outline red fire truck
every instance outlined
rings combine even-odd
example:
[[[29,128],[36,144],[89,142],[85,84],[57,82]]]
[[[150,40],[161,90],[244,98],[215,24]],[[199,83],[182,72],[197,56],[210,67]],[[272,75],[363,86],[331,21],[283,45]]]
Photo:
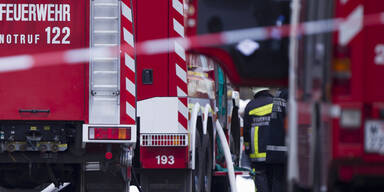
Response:
[[[291,61],[289,81],[291,95],[290,99],[289,156],[288,180],[292,189],[303,191],[330,191],[334,190],[349,191],[356,189],[382,190],[383,186],[381,180],[384,176],[382,149],[383,106],[384,93],[378,85],[383,68],[383,37],[379,34],[383,32],[382,15],[384,5],[382,1],[342,0],[331,0],[327,1],[294,1],[292,13],[294,19],[301,23],[295,34],[300,36],[291,38]],[[221,47],[223,51],[200,49],[212,57],[220,59],[232,82],[240,86],[286,86],[288,81],[287,60],[273,61],[272,57],[283,59],[285,55],[277,51],[273,53],[273,46],[267,47],[268,43],[272,43],[278,36],[272,34],[274,30],[284,33],[284,28],[263,28],[258,30],[265,33],[263,37],[272,40],[253,42],[261,46],[249,55],[239,53],[232,47]],[[255,8],[251,2],[234,4],[222,2],[214,8],[229,9],[225,14],[220,14],[218,10],[206,8],[212,17],[203,14],[198,20],[208,27],[207,31],[214,32],[219,32],[226,27],[233,29],[245,28],[244,22],[235,21],[234,17],[251,18],[247,13],[247,8],[256,10],[251,17],[256,19],[258,14],[271,16],[253,24],[254,19],[247,19],[249,25],[261,27],[267,25],[279,26],[279,14],[285,15],[288,1],[272,1],[257,4]],[[246,31],[239,31],[238,35],[246,35]],[[273,65],[279,69],[274,71]],[[234,11],[237,15],[232,17]]]
[[[217,61],[207,57],[197,51],[186,53],[180,41],[171,41],[163,46],[168,46],[169,52],[156,54],[144,54],[137,52],[136,45],[154,39],[181,38],[196,34],[196,1],[185,3],[181,0],[158,1],[116,0],[94,0],[90,1],[60,0],[15,1],[5,0],[0,3],[0,31],[1,57],[8,57],[2,60],[0,79],[0,186],[9,189],[44,188],[46,184],[53,183],[57,186],[65,182],[71,183],[65,190],[72,191],[117,191],[128,190],[131,179],[144,191],[210,191],[216,162],[220,163],[219,148],[215,147],[216,135],[214,120],[218,120],[224,128],[232,147],[236,152],[234,156],[238,163],[240,131],[237,109],[232,97],[237,94],[231,87]],[[190,22],[189,28],[184,26],[185,21]]]
[[[216,165],[221,164],[214,123],[216,119],[223,125],[236,157],[239,147],[239,129],[236,108],[233,104],[230,84],[238,86],[288,86],[288,39],[279,36],[278,30],[265,30],[267,41],[252,40],[252,36],[240,31],[239,36],[251,38],[238,42],[231,41],[235,36],[223,36],[230,44],[207,47],[195,47],[186,53],[183,42],[173,39],[166,42],[167,53],[147,54],[158,49],[153,43],[143,55],[135,46],[153,39],[179,38],[258,26],[283,26],[290,22],[290,1],[270,1],[263,3],[252,1],[218,1],[204,0],[183,2],[179,0],[160,1],[96,0],[88,2],[39,0],[38,2],[4,0],[0,5],[0,32],[1,56],[19,55],[2,62],[0,80],[0,138],[1,186],[7,188],[29,188],[44,187],[45,183],[72,183],[67,189],[71,191],[115,191],[127,189],[132,178],[142,191],[210,191],[215,175],[222,174],[213,171]],[[291,108],[291,126],[288,180],[297,189],[327,190],[331,187],[344,190],[372,183],[377,185],[384,172],[382,161],[383,92],[376,86],[384,63],[384,40],[380,35],[383,25],[372,25],[373,20],[367,20],[368,16],[383,12],[384,5],[378,0],[301,1],[301,22],[344,17],[337,33],[323,33],[304,36],[298,40],[297,64],[292,65]],[[211,42],[219,39],[204,39]],[[252,47],[251,51],[242,49]]]
[[[334,20],[334,24],[338,26],[336,31],[331,33],[322,33],[304,37],[299,40],[297,71],[295,71],[295,98],[294,102],[297,107],[297,130],[295,139],[291,139],[291,159],[289,180],[301,189],[314,189],[318,191],[335,190],[348,191],[361,188],[376,189],[383,189],[381,179],[384,175],[383,160],[381,149],[382,126],[384,93],[379,87],[380,75],[383,71],[382,62],[382,48],[383,38],[379,35],[384,29],[379,16],[384,10],[384,5],[382,1],[342,0],[338,1],[307,1],[301,2],[301,22],[341,18],[343,22],[337,23],[341,20]]]

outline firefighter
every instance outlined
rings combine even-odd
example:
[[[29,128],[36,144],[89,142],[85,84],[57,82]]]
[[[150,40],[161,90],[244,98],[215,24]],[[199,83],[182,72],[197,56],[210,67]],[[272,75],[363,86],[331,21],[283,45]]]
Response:
[[[267,132],[269,128],[270,118],[272,112],[273,104],[273,97],[270,93],[268,88],[257,88],[253,90],[255,94],[253,99],[248,103],[244,111],[244,142],[246,153],[251,161],[252,168],[256,171],[255,182],[256,188],[258,192],[269,192],[269,187],[268,183],[266,158],[267,158],[266,150],[267,138]]]
[[[286,191],[286,184],[285,186],[286,179],[287,149],[285,143],[286,123],[287,104],[288,94],[288,90],[284,88],[285,89],[279,89],[277,90],[273,99],[273,107],[270,122],[270,126],[268,132],[266,149],[267,155],[266,161],[268,169],[267,171],[267,175],[271,192],[282,192]]]

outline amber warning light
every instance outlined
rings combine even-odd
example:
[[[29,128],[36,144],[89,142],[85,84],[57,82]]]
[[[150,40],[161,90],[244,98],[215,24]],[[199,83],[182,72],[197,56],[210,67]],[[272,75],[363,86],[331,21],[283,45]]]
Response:
[[[131,138],[131,129],[130,127],[126,128],[108,127],[101,127],[103,128],[97,127],[90,127],[89,130],[89,139],[92,140],[130,140]]]

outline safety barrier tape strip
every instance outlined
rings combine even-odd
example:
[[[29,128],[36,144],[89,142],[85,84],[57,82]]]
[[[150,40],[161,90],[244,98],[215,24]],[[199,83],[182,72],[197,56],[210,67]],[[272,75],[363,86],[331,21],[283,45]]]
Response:
[[[176,51],[169,48],[176,42],[185,50],[201,47],[205,47],[229,44],[233,44],[245,39],[251,39],[257,41],[272,39],[278,39],[289,36],[290,25],[285,25],[281,26],[277,26],[259,27],[208,34],[183,38],[179,37],[150,40],[135,44],[135,55],[150,55]],[[87,62],[89,61],[90,48],[82,48],[63,51],[33,54],[29,55],[27,54],[3,57],[0,58],[0,72],[4,72],[31,69],[29,68],[65,64],[73,64]],[[331,32],[340,30],[341,26],[347,29],[346,25],[352,27],[354,23],[361,23],[361,19],[350,18],[346,19],[340,18],[333,19],[305,22],[298,25],[298,32],[294,36],[310,35]],[[384,24],[384,12],[376,14],[364,15],[363,22],[363,27],[366,27]],[[92,52],[107,57],[113,55],[113,48],[93,48]],[[126,54],[133,54],[133,50],[128,49]]]

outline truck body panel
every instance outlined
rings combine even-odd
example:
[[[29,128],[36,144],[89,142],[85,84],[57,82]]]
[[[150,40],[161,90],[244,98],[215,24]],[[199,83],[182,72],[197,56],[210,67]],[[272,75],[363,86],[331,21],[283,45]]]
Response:
[[[5,56],[21,54],[31,54],[44,52],[59,51],[87,47],[88,39],[88,3],[87,1],[54,1],[42,0],[35,4],[30,4],[30,1],[18,1],[16,5],[14,1],[2,1],[1,21],[0,26],[1,30],[0,41],[2,47],[0,55]],[[27,71],[21,71],[2,74],[0,78],[0,99],[7,102],[7,105],[2,105],[0,112],[0,119],[5,120],[83,120],[87,117],[86,108],[86,85],[87,81],[86,77],[87,71],[84,63],[76,66],[66,66],[60,65],[56,66],[32,69]],[[35,58],[36,66],[44,65],[44,57]],[[37,112],[29,112],[32,110],[37,110]]]
[[[384,161],[378,146],[382,146],[377,142],[383,137],[380,131],[374,132],[378,129],[381,130],[383,116],[379,114],[383,107],[383,91],[380,87],[380,77],[384,69],[381,63],[381,46],[383,39],[380,35],[383,31],[383,25],[376,20],[379,13],[384,12],[384,4],[380,1],[371,1],[355,0],[341,1],[332,0],[321,2],[333,7],[333,12],[329,13],[329,8],[321,7],[324,9],[315,8],[322,14],[327,14],[335,18],[342,18],[343,20],[337,30],[329,34],[333,40],[328,39],[326,34],[322,33],[306,37],[302,41],[304,45],[304,49],[298,52],[300,58],[304,58],[295,74],[301,83],[297,85],[296,99],[297,103],[307,102],[311,111],[307,112],[299,108],[298,116],[305,114],[310,116],[313,121],[308,128],[303,130],[299,127],[303,121],[298,121],[298,130],[308,132],[307,136],[299,133],[298,157],[299,161],[305,161],[309,163],[309,168],[299,164],[297,168],[301,173],[295,182],[299,187],[307,189],[311,188],[320,190],[325,189],[332,191],[349,185],[358,184],[364,188],[371,185],[381,189],[384,187],[378,182],[384,175],[382,168]],[[305,153],[301,153],[305,148],[299,144],[301,140],[307,140],[309,145]],[[324,46],[327,54],[320,54],[316,49],[319,45]],[[319,63],[323,66],[324,74],[314,70]],[[302,10],[302,15],[311,15],[310,10]],[[376,169],[370,169],[370,163],[375,163]],[[318,2],[312,0],[312,6],[316,6]],[[307,58],[311,55],[316,56],[316,59]],[[323,19],[315,15],[315,19]],[[310,180],[302,180],[303,176]],[[324,169],[318,169],[319,165]]]
[[[17,72],[1,75],[0,80],[0,99],[8,104],[2,106],[0,114],[0,119],[5,120],[84,120],[86,115],[85,112],[85,68],[83,64],[78,66],[63,66],[34,69],[24,72]],[[30,112],[27,110],[47,110],[40,112]]]
[[[364,31],[364,55],[365,55],[363,63],[364,71],[365,75],[364,86],[364,101],[369,103],[376,102],[384,102],[384,90],[379,88],[377,86],[382,80],[382,74],[384,74],[384,38],[381,34],[383,33],[384,29],[384,25],[376,25],[368,27]],[[384,2],[378,0],[370,1],[364,1],[364,11],[366,15],[377,14],[384,12]]]
[[[137,100],[142,100],[154,97],[165,97],[169,96],[169,80],[170,76],[169,69],[169,53],[161,53],[163,54],[145,55],[137,55],[137,89],[140,90],[137,94]],[[137,10],[136,25],[137,43],[143,42],[148,40],[157,39],[161,39],[169,37],[169,19],[168,15],[170,10],[169,4],[162,1],[136,1]],[[147,78],[153,80],[147,82]]]

